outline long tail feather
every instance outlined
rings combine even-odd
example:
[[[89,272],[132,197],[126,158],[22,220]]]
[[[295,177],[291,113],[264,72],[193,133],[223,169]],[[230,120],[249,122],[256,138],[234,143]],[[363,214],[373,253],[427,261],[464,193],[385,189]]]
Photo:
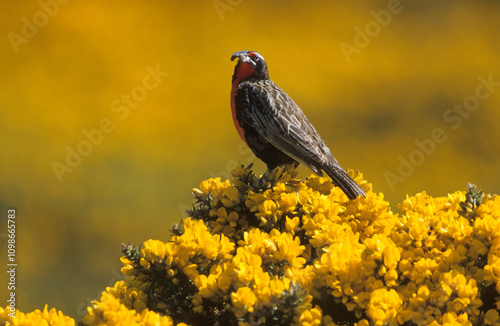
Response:
[[[326,173],[332,180],[334,184],[343,190],[343,191],[351,200],[356,198],[358,196],[366,196],[365,192],[361,188],[344,170],[339,167],[334,166],[330,166],[324,170]]]

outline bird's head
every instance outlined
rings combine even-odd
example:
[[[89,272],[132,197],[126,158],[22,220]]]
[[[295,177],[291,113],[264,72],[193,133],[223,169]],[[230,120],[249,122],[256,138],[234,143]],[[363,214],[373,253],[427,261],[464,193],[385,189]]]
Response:
[[[269,75],[266,63],[263,57],[258,53],[254,51],[239,51],[234,53],[231,57],[231,61],[237,58],[239,59],[236,65],[232,80],[233,82],[236,80],[241,81],[245,80],[249,78],[264,79],[269,79]]]

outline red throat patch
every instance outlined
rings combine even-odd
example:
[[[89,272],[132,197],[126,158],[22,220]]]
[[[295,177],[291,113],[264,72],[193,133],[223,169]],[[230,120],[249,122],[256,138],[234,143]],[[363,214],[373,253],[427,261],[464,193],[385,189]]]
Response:
[[[242,81],[254,75],[256,71],[254,67],[249,64],[243,61],[239,66],[237,71],[237,75],[232,85],[231,96],[231,107],[233,122],[240,137],[246,143],[245,135],[243,129],[239,123],[236,117],[235,98],[238,88],[238,84]]]
[[[242,62],[239,66],[238,68],[236,81],[239,82],[244,80],[250,77],[255,74],[256,70],[255,67],[246,62]]]
[[[243,128],[241,126],[236,117],[235,97],[238,89],[239,80],[235,80],[232,86],[231,93],[231,106],[232,116],[233,122],[238,133],[242,140],[246,143],[246,140]]]

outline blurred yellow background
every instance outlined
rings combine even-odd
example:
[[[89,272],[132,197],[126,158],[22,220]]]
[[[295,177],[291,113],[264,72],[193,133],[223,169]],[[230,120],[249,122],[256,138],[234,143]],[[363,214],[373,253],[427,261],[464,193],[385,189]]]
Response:
[[[204,1],[43,1],[5,2],[1,5],[0,34],[4,36],[0,46],[0,139],[2,158],[0,164],[0,256],[3,270],[7,262],[6,233],[8,207],[17,209],[17,305],[24,313],[48,304],[79,320],[85,313],[87,304],[120,277],[120,242],[139,244],[150,238],[168,240],[172,223],[180,220],[192,202],[191,189],[208,177],[226,177],[235,162],[254,163],[254,171],[263,174],[265,167],[251,155],[234,130],[229,107],[230,82],[235,63],[229,60],[233,51],[258,50],[267,61],[271,78],[299,104],[343,167],[361,171],[377,192],[383,192],[394,210],[406,195],[425,190],[435,197],[466,188],[467,182],[474,182],[487,193],[500,193],[500,127],[500,40],[499,1],[374,1],[334,2],[214,0]],[[6,306],[8,280],[5,272],[0,273],[1,305]],[[302,167],[299,177],[304,178],[311,173]]]

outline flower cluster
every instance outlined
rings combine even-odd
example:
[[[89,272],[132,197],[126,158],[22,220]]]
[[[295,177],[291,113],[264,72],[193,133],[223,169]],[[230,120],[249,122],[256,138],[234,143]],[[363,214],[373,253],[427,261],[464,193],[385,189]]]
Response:
[[[0,325],[42,325],[65,326],[75,326],[75,321],[71,318],[64,315],[61,311],[57,311],[54,307],[49,311],[47,304],[42,311],[38,310],[28,313],[23,313],[17,310],[14,312],[11,311],[10,307],[4,308],[0,307]]]
[[[472,184],[468,190],[434,198],[423,192],[407,198],[398,206],[399,212],[394,214],[381,194],[376,194],[359,173],[348,172],[368,195],[351,200],[327,178],[311,176],[304,181],[296,179],[297,173],[292,166],[279,167],[257,178],[249,168],[242,166],[233,172],[234,181],[222,181],[218,178],[203,181],[194,192],[195,202],[186,219],[173,227],[171,241],[147,240],[141,246],[123,245],[122,271],[127,277],[105,292],[99,300],[92,303],[80,325],[284,325],[350,325],[354,326],[383,325],[500,325],[500,196],[485,195]]]
[[[147,308],[147,296],[143,290],[145,288],[141,283],[136,280],[128,278],[124,281],[119,281],[115,283],[114,287],[109,287],[103,292],[99,301],[94,301],[88,309],[88,313],[79,324],[80,326],[91,325],[126,325],[137,326],[141,325],[148,326],[174,326],[171,316],[162,316]]]

